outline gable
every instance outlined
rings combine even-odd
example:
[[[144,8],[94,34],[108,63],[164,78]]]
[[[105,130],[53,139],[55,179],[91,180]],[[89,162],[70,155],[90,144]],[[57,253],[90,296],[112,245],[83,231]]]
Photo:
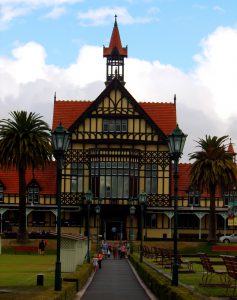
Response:
[[[154,128],[159,131],[161,135],[167,135],[171,133],[176,126],[176,107],[175,103],[139,103],[135,100],[118,80],[114,79],[97,98],[95,101],[55,101],[54,104],[53,123],[52,128],[56,128],[60,122],[66,128],[72,130],[78,127],[81,122],[86,118],[91,116],[93,111],[93,115],[100,114],[103,109],[103,113],[112,115],[119,114],[123,115],[132,114],[132,110],[134,110],[138,113]],[[121,98],[122,94],[124,98],[122,102]],[[115,95],[115,90],[117,91],[117,95]]]

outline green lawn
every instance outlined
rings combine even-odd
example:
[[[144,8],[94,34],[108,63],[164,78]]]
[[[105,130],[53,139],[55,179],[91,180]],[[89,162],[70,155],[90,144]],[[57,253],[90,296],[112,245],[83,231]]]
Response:
[[[41,255],[34,254],[26,255],[22,255],[2,254],[0,257],[0,300],[21,300],[40,299],[44,299],[43,295],[45,290],[49,289],[53,291],[54,281],[55,255]],[[37,286],[37,274],[44,274],[44,286]]]
[[[37,274],[44,274],[44,286],[52,286],[54,278],[55,259],[56,259],[54,255],[14,255],[2,254],[0,257],[0,287],[9,286],[32,286],[36,285]]]

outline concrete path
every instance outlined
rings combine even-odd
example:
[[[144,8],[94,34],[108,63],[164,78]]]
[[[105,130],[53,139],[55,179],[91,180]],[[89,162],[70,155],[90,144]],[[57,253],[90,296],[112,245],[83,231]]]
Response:
[[[157,299],[151,292],[147,290],[145,286],[141,283],[134,270],[127,259],[108,259],[102,261],[102,268],[97,271],[88,283],[88,287],[78,293],[75,300],[96,300],[101,300],[99,299],[108,300],[119,300],[123,299],[136,300],[153,300]]]

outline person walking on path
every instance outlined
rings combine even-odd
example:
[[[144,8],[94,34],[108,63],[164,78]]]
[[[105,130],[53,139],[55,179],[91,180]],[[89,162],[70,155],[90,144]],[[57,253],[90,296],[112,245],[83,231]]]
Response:
[[[101,252],[99,252],[99,254],[98,252],[96,256],[97,258],[99,269],[103,268],[102,267],[102,264],[103,256]]]
[[[39,243],[38,250],[40,255],[44,255],[45,251],[46,242],[42,239],[42,241],[41,239]]]
[[[96,255],[95,255],[92,260],[93,268],[94,268],[94,272],[96,272],[98,269],[98,264],[99,266],[98,261],[98,259]]]
[[[103,256],[105,260],[107,258],[108,250],[108,246],[107,242],[103,240],[102,243],[101,247]]]

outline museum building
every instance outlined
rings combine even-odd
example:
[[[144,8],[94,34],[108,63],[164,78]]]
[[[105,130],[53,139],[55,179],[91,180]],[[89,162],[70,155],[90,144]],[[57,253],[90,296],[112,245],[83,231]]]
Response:
[[[146,192],[146,202],[144,208],[144,225],[143,236],[148,239],[161,238],[171,238],[173,233],[174,199],[173,166],[170,155],[167,136],[176,128],[176,96],[171,103],[155,102],[137,102],[125,87],[125,66],[124,61],[128,54],[128,48],[122,46],[116,16],[109,46],[103,48],[103,56],[106,60],[106,69],[105,88],[95,100],[87,101],[71,101],[54,99],[52,131],[60,124],[70,132],[71,137],[69,147],[66,153],[62,170],[62,179],[61,202],[62,211],[61,220],[62,232],[87,235],[87,219],[89,214],[92,237],[99,235],[106,239],[139,239],[141,235],[141,206],[139,202],[139,195]],[[57,214],[56,193],[56,162],[52,161],[44,170],[27,170],[27,228],[29,232],[36,232],[41,231],[50,232],[55,231]],[[194,237],[201,238],[206,237],[208,230],[208,217],[210,204],[209,193],[196,191],[190,185],[189,174],[190,164],[179,164],[178,201],[178,237]],[[15,169],[9,170],[0,170],[0,208],[1,232],[16,232],[18,223],[18,205],[19,201],[18,184],[18,175]],[[217,229],[222,233],[235,229],[235,220],[234,215],[229,213],[229,208],[236,200],[236,190],[227,191],[218,191],[216,199]],[[89,207],[85,195],[88,191],[92,191],[92,202]],[[229,151],[234,153],[233,145],[230,141]]]

